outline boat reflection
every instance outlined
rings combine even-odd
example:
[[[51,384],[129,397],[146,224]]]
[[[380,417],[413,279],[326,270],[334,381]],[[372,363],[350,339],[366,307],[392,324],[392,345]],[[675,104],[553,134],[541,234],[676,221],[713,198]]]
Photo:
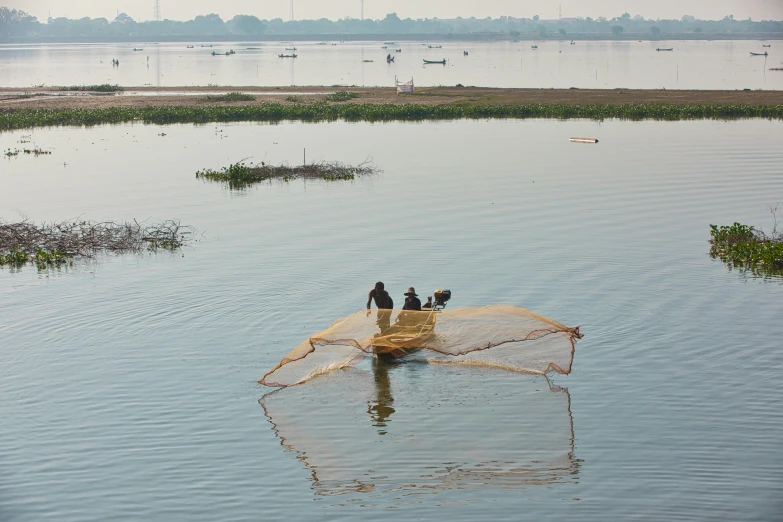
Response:
[[[574,455],[574,435],[568,390],[552,385],[544,376],[522,375],[492,368],[445,364],[434,371],[430,365],[414,361],[396,362],[374,358],[368,368],[351,367],[331,372],[299,385],[271,392],[259,400],[284,450],[294,452],[310,473],[315,496],[369,493],[377,497],[386,494],[434,494],[451,490],[478,490],[572,483],[578,481],[580,461]]]

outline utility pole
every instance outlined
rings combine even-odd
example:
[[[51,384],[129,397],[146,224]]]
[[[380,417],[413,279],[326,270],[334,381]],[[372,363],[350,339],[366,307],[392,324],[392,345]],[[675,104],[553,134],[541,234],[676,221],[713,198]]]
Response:
[[[161,0],[154,0],[154,19],[155,21],[159,21],[161,20],[160,1]]]

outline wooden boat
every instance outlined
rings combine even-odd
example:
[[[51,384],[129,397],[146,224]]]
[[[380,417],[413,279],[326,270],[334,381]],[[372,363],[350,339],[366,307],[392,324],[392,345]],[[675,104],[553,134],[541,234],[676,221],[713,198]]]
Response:
[[[768,44],[762,44],[762,47],[770,48],[771,46],[771,44],[767,45]]]
[[[656,51],[673,51],[673,48],[656,48]]]
[[[446,63],[446,59],[440,60],[441,61],[433,60],[429,60],[425,59],[423,60],[425,64],[440,64],[445,65]]]
[[[386,49],[389,47],[385,46],[382,46],[382,49]]]
[[[295,51],[298,49],[295,47],[291,48],[285,48],[285,50],[290,51]]]
[[[441,45],[437,45],[435,46],[429,45],[428,48],[433,49],[439,49],[443,47]]]
[[[279,54],[278,57],[281,58],[296,58],[299,56],[296,54],[287,55],[285,54]]]
[[[750,52],[750,55],[755,56],[768,56],[768,54],[767,52],[761,53]]]

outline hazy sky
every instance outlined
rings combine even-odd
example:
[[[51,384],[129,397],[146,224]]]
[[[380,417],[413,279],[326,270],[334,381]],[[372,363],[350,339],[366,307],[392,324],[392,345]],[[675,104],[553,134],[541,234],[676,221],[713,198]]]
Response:
[[[686,14],[705,19],[719,19],[728,14],[741,18],[783,20],[783,0],[521,0],[397,0],[391,1],[365,0],[365,18],[381,18],[393,10],[402,18],[441,18],[502,16],[531,17],[537,14],[544,19],[558,17],[558,5],[562,6],[562,17],[590,16],[595,18],[599,16],[614,17],[626,12],[648,18],[678,18]],[[21,9],[45,21],[50,11],[53,17],[79,18],[84,16],[114,18],[118,12],[125,12],[137,20],[153,19],[153,0],[0,0],[0,5]],[[217,13],[226,20],[237,14],[252,14],[262,19],[289,18],[290,0],[160,0],[163,18],[186,20],[201,14]],[[329,18],[360,17],[360,0],[295,0],[295,18]]]

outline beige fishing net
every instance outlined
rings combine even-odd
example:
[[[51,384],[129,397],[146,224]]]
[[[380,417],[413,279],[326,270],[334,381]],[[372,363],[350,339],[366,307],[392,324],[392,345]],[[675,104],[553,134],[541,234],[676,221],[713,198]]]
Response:
[[[361,311],[339,320],[326,330],[311,337],[299,345],[258,382],[268,386],[283,387],[301,383],[312,377],[334,369],[354,364],[368,354],[394,359],[411,358],[432,363],[453,363],[495,366],[528,373],[544,374],[553,371],[563,374],[570,373],[576,339],[582,337],[578,327],[569,327],[518,307],[503,305],[482,306],[448,310],[415,312],[398,310]]]

